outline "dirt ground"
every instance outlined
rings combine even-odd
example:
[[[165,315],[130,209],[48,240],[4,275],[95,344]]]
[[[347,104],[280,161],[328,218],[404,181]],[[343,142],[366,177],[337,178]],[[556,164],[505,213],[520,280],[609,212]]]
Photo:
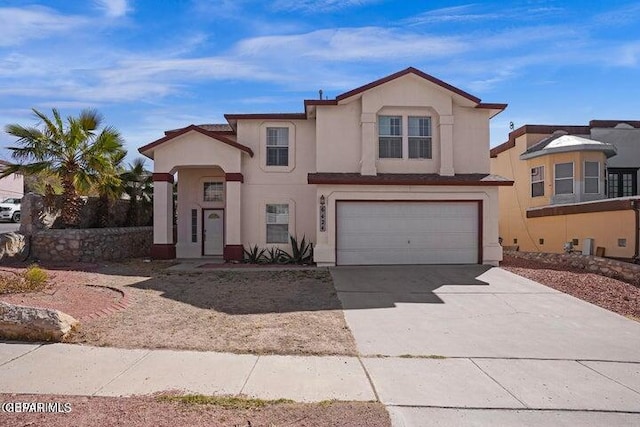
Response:
[[[356,355],[355,343],[346,323],[329,273],[325,270],[275,271],[227,271],[205,270],[195,273],[170,273],[164,269],[167,265],[148,263],[135,260],[127,263],[113,263],[96,267],[93,272],[82,272],[86,283],[104,285],[126,290],[133,302],[125,309],[110,315],[82,322],[79,331],[70,337],[69,341],[91,345],[130,348],[163,348],[265,354],[327,354]]]
[[[601,307],[640,322],[640,289],[630,284],[618,280],[577,269],[570,269],[505,255],[500,267],[517,274]]]
[[[167,427],[184,426],[273,427],[277,426],[314,427],[350,426],[357,427],[391,427],[389,417],[383,405],[379,403],[351,402],[331,402],[315,404],[289,403],[278,404],[252,409],[224,408],[212,405],[195,405],[173,402],[163,402],[152,396],[124,398],[59,396],[53,395],[5,395],[0,395],[0,425],[10,427],[37,426],[44,425],[52,427],[75,426],[130,426],[139,427],[148,426]],[[71,404],[71,413],[9,413],[1,411],[4,402],[48,402],[67,403]]]

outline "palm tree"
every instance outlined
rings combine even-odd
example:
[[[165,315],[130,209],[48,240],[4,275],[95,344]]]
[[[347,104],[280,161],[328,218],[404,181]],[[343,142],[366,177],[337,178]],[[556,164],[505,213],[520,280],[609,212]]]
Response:
[[[123,185],[123,190],[129,197],[129,208],[127,214],[127,223],[131,226],[141,225],[141,208],[150,203],[153,194],[152,175],[149,171],[145,169],[145,160],[142,158],[137,158],[129,165],[129,169],[120,175]]]
[[[53,117],[51,118],[33,108],[33,112],[40,121],[41,128],[10,124],[5,127],[6,132],[18,138],[16,147],[9,147],[16,162],[8,165],[0,175],[0,178],[17,172],[24,175],[43,172],[47,172],[58,177],[62,185],[64,201],[61,214],[62,223],[67,227],[78,226],[83,202],[77,190],[87,190],[101,178],[113,173],[115,159],[124,153],[122,137],[115,128],[107,126],[98,131],[103,117],[95,110],[83,110],[78,117],[68,117],[65,124],[57,109],[52,109]]]

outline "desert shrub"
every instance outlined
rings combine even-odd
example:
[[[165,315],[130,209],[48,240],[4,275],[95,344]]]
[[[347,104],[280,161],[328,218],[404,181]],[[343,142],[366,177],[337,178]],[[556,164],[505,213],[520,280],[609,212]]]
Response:
[[[46,271],[36,265],[31,265],[27,270],[20,274],[4,270],[4,274],[0,278],[0,294],[35,292],[40,291],[45,288],[48,279],[48,275]]]
[[[256,245],[248,249],[243,249],[244,255],[244,262],[249,263],[261,263],[265,261],[265,249],[261,249]]]

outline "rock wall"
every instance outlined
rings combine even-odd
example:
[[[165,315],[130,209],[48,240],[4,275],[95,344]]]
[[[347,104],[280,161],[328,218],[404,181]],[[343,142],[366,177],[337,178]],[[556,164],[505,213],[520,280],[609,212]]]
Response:
[[[619,261],[612,259],[584,255],[576,253],[542,253],[511,251],[505,250],[504,254],[515,257],[542,262],[543,263],[582,269],[629,283],[640,288],[640,265]]]
[[[153,227],[119,227],[121,228],[67,229],[45,229],[34,231],[31,237],[31,257],[43,261],[63,261],[70,262],[74,261],[89,262],[112,260],[150,256],[150,252],[153,241]]]

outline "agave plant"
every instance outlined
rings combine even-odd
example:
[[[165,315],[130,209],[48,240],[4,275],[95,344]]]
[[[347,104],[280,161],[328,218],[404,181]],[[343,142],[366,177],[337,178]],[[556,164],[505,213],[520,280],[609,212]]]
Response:
[[[303,236],[302,240],[298,242],[298,241],[294,236],[290,235],[290,239],[292,250],[292,254],[285,253],[286,258],[288,263],[297,264],[305,264],[313,262],[313,247],[311,242],[307,242],[305,236]]]
[[[255,246],[249,248],[249,250],[243,248],[244,254],[244,262],[249,263],[255,264],[257,263],[261,263],[265,261],[265,255],[266,249],[260,249],[257,245],[253,245]]]
[[[265,262],[272,264],[285,264],[289,262],[289,255],[284,251],[278,248],[273,247],[268,249],[265,256]]]

